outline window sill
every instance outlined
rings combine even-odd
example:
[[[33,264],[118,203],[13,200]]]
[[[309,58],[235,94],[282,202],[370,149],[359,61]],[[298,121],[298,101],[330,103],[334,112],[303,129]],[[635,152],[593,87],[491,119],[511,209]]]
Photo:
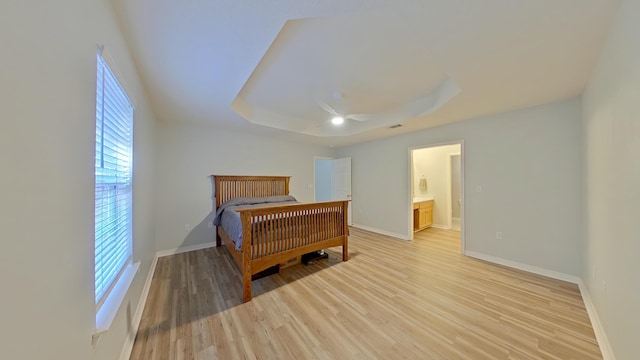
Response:
[[[124,298],[133,280],[139,269],[140,261],[133,264],[129,264],[120,277],[112,290],[99,310],[96,314],[96,329],[93,335],[94,346],[100,334],[105,332],[109,329]]]

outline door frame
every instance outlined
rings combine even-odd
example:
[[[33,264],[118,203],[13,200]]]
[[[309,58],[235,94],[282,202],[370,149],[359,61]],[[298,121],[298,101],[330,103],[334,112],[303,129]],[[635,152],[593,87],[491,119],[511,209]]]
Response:
[[[461,194],[462,202],[460,218],[461,216],[461,241],[460,252],[464,255],[466,251],[466,224],[465,187],[465,149],[464,140],[454,140],[446,142],[442,142],[410,147],[408,149],[408,187],[406,203],[407,215],[407,227],[410,241],[414,239],[413,222],[413,151],[421,149],[431,148],[449,145],[460,145],[461,169]],[[450,199],[446,201],[450,202]]]
[[[447,187],[447,223],[448,229],[453,229],[452,222],[452,212],[454,204],[452,197],[452,191],[453,193],[452,184],[452,160],[454,156],[460,156],[461,160],[462,158],[461,153],[451,153],[447,155],[448,161],[446,168],[447,168],[447,177],[446,181]],[[462,169],[462,160],[460,161]],[[462,205],[461,208],[462,211]]]

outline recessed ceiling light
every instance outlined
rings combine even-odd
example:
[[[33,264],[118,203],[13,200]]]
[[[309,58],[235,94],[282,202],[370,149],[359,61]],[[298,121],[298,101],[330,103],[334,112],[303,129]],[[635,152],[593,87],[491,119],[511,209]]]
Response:
[[[337,117],[332,118],[331,122],[335,125],[339,125],[343,123],[344,122],[344,118],[340,116],[335,116]]]

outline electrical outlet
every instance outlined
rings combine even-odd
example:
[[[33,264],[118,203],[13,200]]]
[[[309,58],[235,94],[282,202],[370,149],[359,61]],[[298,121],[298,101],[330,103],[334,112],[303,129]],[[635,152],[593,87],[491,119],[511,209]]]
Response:
[[[603,291],[606,295],[607,288],[607,284],[605,280],[603,280],[602,283],[603,289]]]
[[[503,239],[503,235],[502,232],[498,231],[497,233],[496,231],[496,239],[501,240]]]
[[[184,227],[184,231],[186,232],[190,231],[190,226],[189,224],[185,224]]]
[[[477,193],[478,191],[478,193],[482,192],[482,187],[481,185],[477,185],[475,187]]]
[[[208,221],[207,226],[209,228],[213,228],[213,223],[212,221]]]

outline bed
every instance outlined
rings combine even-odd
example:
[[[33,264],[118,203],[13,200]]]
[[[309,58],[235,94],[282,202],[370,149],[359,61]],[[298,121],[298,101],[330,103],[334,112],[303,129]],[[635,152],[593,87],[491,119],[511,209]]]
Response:
[[[288,199],[290,176],[229,176],[213,175],[216,218],[229,210],[228,204],[233,203],[233,210],[239,218],[240,239],[231,228],[228,232],[216,220],[216,246],[224,244],[240,269],[243,285],[243,303],[252,299],[252,276],[276,265],[284,264],[304,254],[332,247],[341,246],[343,262],[348,260],[348,227],[347,218],[348,200],[311,203],[299,203],[291,200],[277,201]]]

